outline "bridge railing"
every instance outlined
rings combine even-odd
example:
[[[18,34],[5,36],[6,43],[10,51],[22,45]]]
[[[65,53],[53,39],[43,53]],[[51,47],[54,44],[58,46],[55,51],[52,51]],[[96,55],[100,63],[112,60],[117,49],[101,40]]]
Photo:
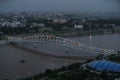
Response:
[[[114,50],[104,49],[95,47],[89,46],[85,44],[80,43],[72,40],[60,37],[51,35],[40,35],[36,36],[32,36],[22,37],[22,40],[25,42],[42,42],[55,44],[60,45],[67,47],[72,48],[79,50],[82,50],[90,52],[101,53],[99,54],[103,53],[101,54],[106,54],[114,52]]]

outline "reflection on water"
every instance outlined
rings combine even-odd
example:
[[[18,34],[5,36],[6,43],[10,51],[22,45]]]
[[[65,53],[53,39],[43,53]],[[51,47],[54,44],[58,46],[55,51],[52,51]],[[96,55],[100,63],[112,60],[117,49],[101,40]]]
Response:
[[[92,35],[90,35],[89,38],[89,44],[87,45],[92,45]]]

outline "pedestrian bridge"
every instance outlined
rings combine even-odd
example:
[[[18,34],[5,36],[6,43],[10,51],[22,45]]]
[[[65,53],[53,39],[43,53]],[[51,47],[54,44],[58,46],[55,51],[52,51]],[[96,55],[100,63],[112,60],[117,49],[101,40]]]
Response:
[[[62,46],[78,50],[87,51],[85,52],[91,53],[102,54],[106,55],[110,54],[114,54],[116,52],[113,50],[105,49],[91,46],[78,42],[65,38],[60,37],[52,35],[34,35],[36,36],[32,35],[34,36],[26,36],[14,37],[10,37],[9,35],[8,40],[10,42],[16,42],[17,44],[17,42],[32,43],[50,43],[50,44]]]

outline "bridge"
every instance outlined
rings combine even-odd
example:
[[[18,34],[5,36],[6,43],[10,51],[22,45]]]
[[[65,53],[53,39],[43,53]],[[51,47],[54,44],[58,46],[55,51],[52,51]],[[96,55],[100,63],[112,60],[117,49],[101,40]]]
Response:
[[[89,53],[103,54],[104,55],[114,54],[116,52],[113,50],[105,49],[91,46],[81,43],[74,41],[69,39],[56,36],[52,35],[34,35],[30,36],[26,36],[14,37],[10,37],[9,35],[8,40],[10,42],[16,42],[17,44],[17,42],[32,43],[47,43],[51,44],[56,45],[67,47],[72,49],[85,51]]]

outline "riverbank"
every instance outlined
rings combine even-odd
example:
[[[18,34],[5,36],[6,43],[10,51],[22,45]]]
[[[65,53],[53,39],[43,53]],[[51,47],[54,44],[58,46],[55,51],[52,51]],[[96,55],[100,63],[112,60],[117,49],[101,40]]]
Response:
[[[119,35],[120,31],[116,31],[112,32],[112,31],[105,32],[101,31],[103,32],[81,32],[83,33],[77,32],[57,32],[47,33],[49,32],[43,33],[36,33],[32,34],[34,33],[27,34],[23,33],[25,34],[10,34],[6,36],[20,36],[33,35],[53,35],[62,37],[66,38],[73,37],[80,37],[94,35],[98,35],[111,34],[117,34],[118,33]],[[3,39],[4,39],[4,38],[3,37]]]
[[[120,77],[119,74],[119,73],[112,72],[110,73],[106,71],[105,70],[100,72],[97,70],[95,72],[93,71],[95,70],[90,67],[89,66],[90,61],[86,61],[88,62],[80,63],[74,63],[70,65],[61,67],[61,68],[53,70],[49,69],[46,70],[45,73],[41,74],[43,73],[41,73],[37,75],[32,76],[24,79],[19,79],[22,80],[114,80]]]
[[[93,35],[98,35],[111,34],[119,34],[120,32],[94,32],[90,33],[72,33],[60,34],[56,34],[56,36],[65,37],[63,38],[76,37],[80,37]]]

